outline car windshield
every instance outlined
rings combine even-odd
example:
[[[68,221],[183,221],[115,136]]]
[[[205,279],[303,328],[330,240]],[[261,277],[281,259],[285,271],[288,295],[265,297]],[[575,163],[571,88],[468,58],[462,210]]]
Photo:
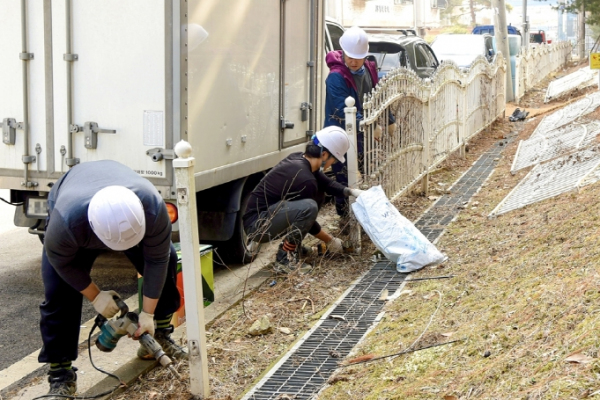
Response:
[[[442,55],[451,55],[470,56],[474,57],[478,55],[482,55],[483,49],[483,44],[482,36],[478,35],[439,35],[431,46],[439,60]]]
[[[400,61],[402,52],[398,53],[368,53],[374,56],[377,62],[377,68],[383,71],[388,71],[392,69],[397,68],[401,66]]]

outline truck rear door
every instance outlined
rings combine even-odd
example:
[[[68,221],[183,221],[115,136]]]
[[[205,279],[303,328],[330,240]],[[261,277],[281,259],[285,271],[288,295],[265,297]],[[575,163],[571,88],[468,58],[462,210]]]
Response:
[[[178,13],[173,10],[174,3],[160,0],[104,0],[100,2],[78,1],[52,2],[52,39],[53,101],[54,117],[53,121],[55,161],[53,167],[58,171],[63,171],[74,163],[105,159],[112,159],[122,162],[157,185],[170,186],[172,175],[166,149],[173,149],[173,137],[179,133],[173,117],[174,99],[178,99],[179,86],[173,84],[174,60],[179,61],[173,54],[173,25],[178,26]]]
[[[281,94],[281,125],[283,129],[282,138],[282,147],[288,147],[306,141],[306,133],[309,128],[308,123],[311,103],[309,91],[310,85],[309,69],[307,64],[311,57],[309,53],[310,45],[308,38],[310,38],[310,15],[309,2],[302,0],[289,0],[282,3],[282,15],[283,26],[282,30],[283,74],[281,83],[282,87]]]
[[[18,0],[2,0],[1,5],[2,21],[0,25],[0,54],[2,54],[2,65],[0,69],[0,120],[2,139],[0,146],[0,187],[11,189],[38,189],[42,184],[39,178],[48,176],[52,171],[49,161],[52,154],[48,151],[47,118],[48,109],[46,103],[46,97],[52,92],[45,79],[45,65],[44,56],[47,44],[44,37],[44,2],[34,1],[23,3]]]

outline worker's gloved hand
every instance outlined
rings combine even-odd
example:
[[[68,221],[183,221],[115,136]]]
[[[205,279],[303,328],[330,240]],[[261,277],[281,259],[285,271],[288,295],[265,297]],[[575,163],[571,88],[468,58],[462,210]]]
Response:
[[[328,243],[327,244],[327,252],[340,254],[344,252],[343,244],[342,240],[338,238],[334,238]]]
[[[378,124],[377,124],[374,130],[374,133],[373,133],[375,141],[380,141],[382,136],[382,127]]]
[[[143,311],[139,314],[138,322],[139,326],[134,335],[136,338],[140,336],[144,333],[147,333],[153,336],[155,332],[154,314],[150,314]]]
[[[350,189],[350,194],[356,198],[357,198],[365,191],[358,189]]]
[[[112,290],[108,291],[101,291],[92,302],[92,304],[97,312],[106,318],[109,319],[116,315],[120,310],[118,306],[113,297],[114,296],[120,297],[115,291]]]
[[[391,136],[393,136],[396,129],[396,124],[394,123],[388,125],[388,134]]]

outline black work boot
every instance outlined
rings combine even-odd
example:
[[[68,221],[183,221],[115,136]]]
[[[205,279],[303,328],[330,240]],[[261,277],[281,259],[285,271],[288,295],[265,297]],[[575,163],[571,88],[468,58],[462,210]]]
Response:
[[[281,243],[277,252],[275,261],[273,265],[273,269],[276,274],[287,274],[296,270],[298,270],[303,273],[308,272],[312,267],[308,264],[301,261],[297,250],[289,251],[284,250],[284,243]],[[305,250],[301,248],[304,246],[299,247],[303,250]]]
[[[74,396],[77,389],[77,383],[76,385],[77,376],[75,370],[71,369],[67,370],[63,368],[58,370],[49,372],[48,380],[50,385],[50,389],[48,393],[48,397],[44,398],[51,400],[60,400],[71,399],[73,398],[68,396]]]
[[[159,345],[160,345],[167,356],[175,360],[188,360],[188,353],[174,341],[170,336],[174,330],[174,326],[170,325],[168,328],[156,329],[155,331],[154,338]],[[137,354],[139,358],[147,360],[153,359],[154,357],[144,346],[140,345]]]

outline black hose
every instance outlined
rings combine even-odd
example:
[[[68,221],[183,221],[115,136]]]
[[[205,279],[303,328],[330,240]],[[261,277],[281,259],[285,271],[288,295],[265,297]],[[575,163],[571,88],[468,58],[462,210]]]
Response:
[[[11,203],[13,202],[8,201],[3,198],[0,197],[0,200],[7,204],[14,206],[19,206],[23,205],[23,202],[15,203]]]

